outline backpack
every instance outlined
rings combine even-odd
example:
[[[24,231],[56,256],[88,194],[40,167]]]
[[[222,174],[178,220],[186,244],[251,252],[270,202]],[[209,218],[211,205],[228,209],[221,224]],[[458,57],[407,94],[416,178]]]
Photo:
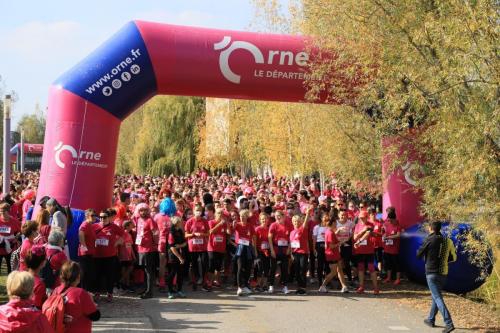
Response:
[[[53,255],[49,257],[45,265],[40,272],[40,276],[41,280],[45,283],[46,288],[53,289],[55,283],[59,272],[52,269],[50,262],[52,258],[55,254],[53,254]]]
[[[53,292],[44,303],[42,307],[42,312],[46,317],[49,322],[50,326],[53,328],[55,333],[64,333],[65,329],[64,321],[65,309],[65,297],[70,288],[61,293]]]
[[[20,258],[21,246],[19,246],[16,250],[12,252],[10,261],[12,270],[18,270],[20,265]]]

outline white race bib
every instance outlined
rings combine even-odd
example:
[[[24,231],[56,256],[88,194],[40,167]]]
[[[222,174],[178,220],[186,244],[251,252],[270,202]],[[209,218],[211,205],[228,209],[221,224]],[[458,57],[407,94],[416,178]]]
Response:
[[[299,249],[300,247],[300,241],[296,240],[294,241],[292,241],[291,244],[291,248],[295,249]]]
[[[0,229],[0,233],[6,233],[10,234],[11,231],[11,227],[7,226],[1,226]]]
[[[281,247],[288,246],[288,241],[285,239],[279,239],[278,242],[278,246],[283,246]]]
[[[248,239],[246,239],[240,238],[238,243],[241,245],[248,246],[249,246],[250,243]]]
[[[359,245],[366,246],[367,246],[367,240],[366,239],[360,242],[359,241]]]
[[[268,242],[262,242],[260,247],[262,250],[266,250],[270,249],[270,246]]]
[[[317,242],[324,242],[325,240],[325,233],[319,233],[317,236]]]
[[[385,242],[386,245],[393,245],[394,243],[393,239],[386,239]]]
[[[142,235],[137,235],[136,239],[135,244],[140,246],[142,243]]]
[[[98,238],[100,239],[96,239],[95,244],[97,246],[108,246],[109,244],[109,240],[105,238]]]
[[[214,238],[214,242],[221,243],[224,241],[224,237],[222,236],[215,236]]]
[[[203,245],[204,243],[204,239],[202,238],[193,238],[192,240],[192,244],[195,245]]]

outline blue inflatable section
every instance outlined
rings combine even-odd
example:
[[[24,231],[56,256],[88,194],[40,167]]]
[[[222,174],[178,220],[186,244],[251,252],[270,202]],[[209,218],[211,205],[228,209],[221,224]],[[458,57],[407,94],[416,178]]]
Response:
[[[451,237],[457,250],[457,261],[449,264],[449,272],[447,282],[444,288],[447,291],[458,294],[466,293],[476,289],[484,283],[484,279],[480,279],[481,274],[480,269],[468,261],[468,255],[463,252],[463,248],[458,239],[458,236],[471,231],[471,226],[467,224],[458,224],[451,232]],[[419,247],[422,245],[423,241],[428,234],[423,230],[422,225],[415,225],[405,230],[401,237],[400,258],[403,269],[409,278],[419,283],[426,284],[424,261],[416,258],[416,253]],[[449,223],[444,223],[441,231],[447,235]],[[491,264],[487,269],[489,275],[493,268]]]
[[[72,223],[70,227],[67,232],[67,239],[69,250],[71,260],[78,261],[78,249],[79,239],[78,234],[80,225],[85,219],[85,211],[76,209],[71,209],[73,218]]]

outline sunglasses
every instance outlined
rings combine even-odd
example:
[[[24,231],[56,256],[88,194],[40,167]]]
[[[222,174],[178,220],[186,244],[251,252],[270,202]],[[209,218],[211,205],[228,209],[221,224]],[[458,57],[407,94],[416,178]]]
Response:
[[[99,217],[100,219],[104,219],[110,217],[107,215],[100,215]]]

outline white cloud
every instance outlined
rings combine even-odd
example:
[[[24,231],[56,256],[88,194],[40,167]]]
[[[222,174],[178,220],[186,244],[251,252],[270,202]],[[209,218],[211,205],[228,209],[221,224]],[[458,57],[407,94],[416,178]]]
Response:
[[[24,60],[37,63],[44,62],[48,60],[74,51],[76,46],[78,50],[78,43],[77,36],[81,29],[78,23],[71,21],[43,22],[36,21],[31,21],[15,28],[10,31],[4,31],[0,40],[1,45],[4,45],[6,50],[11,52],[15,55],[20,57]]]

